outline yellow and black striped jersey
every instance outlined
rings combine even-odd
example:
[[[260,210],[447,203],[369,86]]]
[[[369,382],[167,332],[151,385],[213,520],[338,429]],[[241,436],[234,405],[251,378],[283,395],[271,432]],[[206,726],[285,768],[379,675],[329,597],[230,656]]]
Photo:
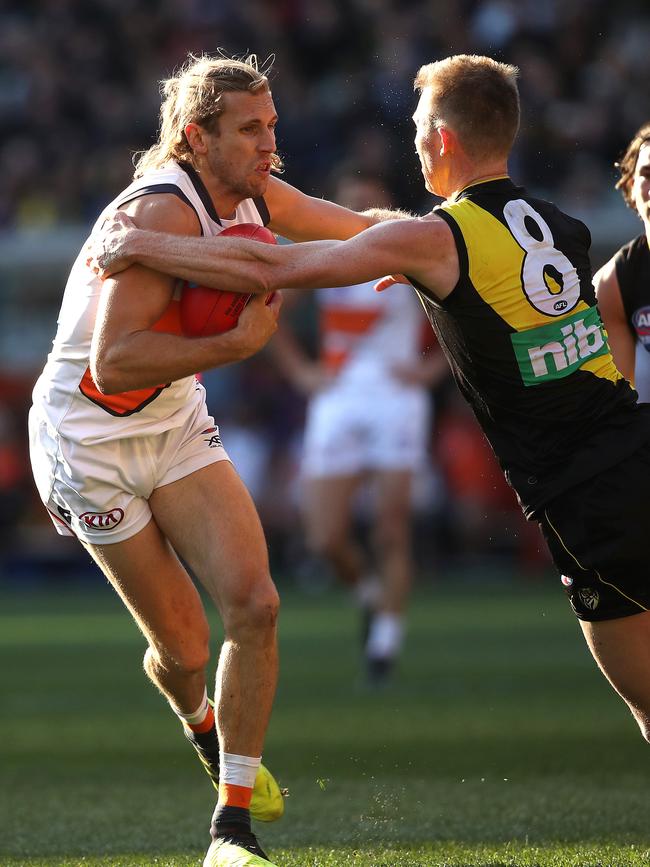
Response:
[[[589,256],[590,234],[586,226],[548,202],[531,197],[506,176],[473,184],[434,210],[454,233],[461,271],[457,285],[446,299],[438,301],[423,287],[416,284],[417,291],[451,363],[457,383],[471,405],[528,517],[532,516],[540,506],[572,486],[623,459],[650,438],[650,411],[638,406],[635,392],[615,367],[595,300]]]

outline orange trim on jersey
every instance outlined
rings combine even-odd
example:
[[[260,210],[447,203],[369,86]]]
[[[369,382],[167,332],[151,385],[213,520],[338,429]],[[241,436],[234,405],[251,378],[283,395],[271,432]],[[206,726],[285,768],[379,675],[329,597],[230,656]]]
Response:
[[[248,809],[252,798],[253,788],[222,782],[219,785],[219,796],[218,800],[220,806],[230,806]]]
[[[105,395],[98,389],[88,366],[79,385],[80,391],[90,400],[112,415],[123,417],[139,412],[156,398],[170,383],[147,388],[128,391],[112,395]],[[182,333],[180,321],[180,301],[173,299],[159,320],[151,327],[152,331],[179,335]]]
[[[170,384],[166,384],[151,388],[141,389],[110,395],[106,395],[100,392],[96,385],[89,368],[87,368],[79,385],[79,390],[91,401],[112,415],[123,417],[139,412],[156,398]]]
[[[321,337],[321,360],[327,370],[331,374],[336,374],[344,366],[354,349],[356,341],[371,330],[384,313],[384,309],[327,305],[321,309],[320,321]]]
[[[329,374],[336,374],[344,365],[348,359],[350,354],[349,351],[337,350],[330,350],[324,349],[321,355],[321,360],[326,369]]]
[[[332,332],[342,332],[349,335],[361,335],[368,332],[382,316],[384,311],[373,308],[352,308],[327,306],[323,310],[321,316],[321,329],[324,334]]]

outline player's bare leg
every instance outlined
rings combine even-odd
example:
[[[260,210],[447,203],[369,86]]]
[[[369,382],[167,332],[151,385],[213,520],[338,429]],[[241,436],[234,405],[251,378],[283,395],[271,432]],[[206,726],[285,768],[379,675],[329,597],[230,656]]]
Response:
[[[403,621],[411,587],[413,570],[411,540],[411,492],[412,474],[409,470],[380,471],[376,475],[376,511],[373,538],[373,542],[381,583],[381,592],[370,628],[366,649],[369,677],[376,682],[384,679],[389,673],[401,649],[404,629]]]
[[[361,548],[350,531],[352,520],[352,511],[354,496],[363,479],[361,474],[345,476],[318,477],[310,479],[306,486],[304,513],[307,543],[310,552],[327,560],[333,569],[339,582],[349,587],[356,587],[363,576],[365,565],[365,558]]]
[[[157,489],[149,500],[157,523],[175,548],[203,584],[220,611],[225,631],[225,638],[219,662],[217,699],[218,723],[225,751],[239,753],[244,749],[261,752],[276,687],[278,666],[276,628],[279,599],[269,573],[267,550],[260,522],[250,496],[230,462],[222,460],[169,485]]]
[[[366,476],[360,473],[347,476],[326,476],[309,479],[305,507],[305,518],[308,547],[313,554],[324,559],[332,568],[338,581],[349,588],[361,613],[360,635],[364,648],[367,641],[370,626],[381,590],[379,579],[369,568],[366,555],[353,532],[353,516],[354,496]]]
[[[209,656],[209,628],[198,592],[153,519],[136,535],[125,541],[109,545],[85,545],[128,608],[149,644],[145,657],[145,670],[154,683],[179,712],[190,713],[197,707],[205,690],[205,669]]]
[[[252,759],[244,774],[253,778],[245,789],[255,784],[260,818],[277,818],[282,813],[282,798],[275,782],[264,768],[258,768],[264,734],[267,725],[277,676],[275,628],[278,598],[269,574],[265,545],[255,510],[241,481],[228,461],[218,463],[158,490],[150,500],[156,519],[137,535],[124,543],[90,549],[128,606],[150,645],[144,661],[147,673],[169,699],[176,712],[187,720],[205,698],[205,666],[209,656],[207,623],[199,595],[157,523],[162,522],[181,553],[210,590],[222,613],[226,635],[225,689],[234,701],[223,703],[220,724],[222,751],[229,760]],[[211,734],[216,748],[208,755],[212,780],[219,779],[219,746],[213,725]],[[240,815],[245,825],[249,822],[247,807],[240,807]],[[214,491],[219,490],[220,498],[215,504]],[[237,647],[231,654],[230,643]]]
[[[405,470],[378,472],[376,477],[377,493],[376,517],[373,538],[373,542],[382,575],[382,595],[379,607],[385,611],[399,614],[405,610],[411,587],[413,565],[412,558],[411,529],[411,502],[412,472]]]
[[[149,500],[155,519],[174,547],[201,581],[219,609],[225,634],[218,667],[215,699],[221,756],[219,800],[213,821],[213,836],[221,840],[236,836],[240,841],[250,834],[248,811],[276,687],[278,667],[276,625],[279,599],[269,573],[266,545],[257,513],[248,492],[230,463],[222,460],[155,491]]]
[[[584,636],[591,651],[602,672],[629,707],[645,739],[650,743],[650,612],[643,612],[632,616],[605,621],[591,622],[580,621]]]

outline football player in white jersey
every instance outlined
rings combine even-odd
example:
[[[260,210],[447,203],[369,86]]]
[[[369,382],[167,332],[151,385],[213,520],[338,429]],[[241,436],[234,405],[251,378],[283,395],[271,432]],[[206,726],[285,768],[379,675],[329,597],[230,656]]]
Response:
[[[317,290],[316,299],[319,314],[320,358],[311,360],[287,326],[280,325],[271,345],[279,364],[293,385],[308,397],[302,461],[306,539],[310,553],[328,562],[340,583],[352,587],[363,614],[363,634],[366,674],[369,684],[383,684],[391,672],[403,642],[405,614],[412,580],[411,514],[413,477],[426,469],[427,439],[430,429],[430,401],[427,389],[450,371],[442,352],[420,352],[426,332],[433,336],[421,306],[410,286],[395,287],[393,293],[374,293],[372,282],[350,286]],[[373,205],[388,208],[392,204],[386,187],[373,175],[347,170],[338,177],[332,198],[356,211]],[[366,481],[372,485],[372,563],[354,532],[354,509],[357,492]],[[297,290],[284,299],[286,304],[307,296]]]
[[[280,790],[260,761],[277,679],[276,621],[279,601],[270,573],[264,536],[252,500],[227,457],[194,373],[247,357],[262,347],[273,333],[281,301],[253,301],[234,330],[221,336],[188,338],[179,329],[177,280],[138,264],[101,284],[87,264],[84,250],[73,267],[64,296],[57,334],[47,364],[34,390],[30,424],[31,457],[37,486],[59,532],[75,534],[114,586],[148,641],[144,664],[147,675],[169,701],[219,791],[205,866],[269,864],[250,827],[250,810],[259,819],[277,819],[284,809]],[[137,161],[135,180],[106,210],[120,207],[147,229],[188,236],[215,235],[234,223],[258,222],[293,240],[347,238],[388,215],[377,211],[360,214],[303,194],[271,174],[280,167],[275,139],[277,116],[267,78],[253,56],[242,62],[221,56],[190,59],[179,73],[164,83],[159,141]],[[208,625],[202,602],[181,560],[192,569],[219,610],[226,631],[217,669],[214,713],[206,690],[206,667],[210,657]]]

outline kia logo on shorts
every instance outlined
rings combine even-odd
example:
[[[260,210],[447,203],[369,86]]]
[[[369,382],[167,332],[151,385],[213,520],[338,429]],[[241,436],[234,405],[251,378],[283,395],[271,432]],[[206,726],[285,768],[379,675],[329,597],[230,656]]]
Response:
[[[121,522],[124,516],[124,511],[120,508],[115,508],[109,511],[100,513],[91,513],[89,512],[83,513],[80,517],[89,528],[100,530],[107,530],[111,529]]]

